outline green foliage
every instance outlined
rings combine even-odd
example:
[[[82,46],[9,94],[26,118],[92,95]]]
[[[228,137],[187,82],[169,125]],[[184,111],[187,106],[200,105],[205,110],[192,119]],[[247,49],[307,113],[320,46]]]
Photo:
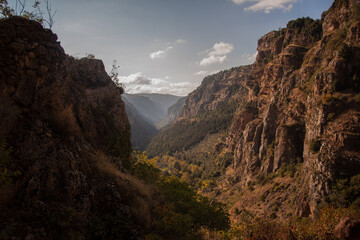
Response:
[[[296,239],[300,240],[321,239],[325,240],[328,239],[338,239],[335,234],[335,228],[341,218],[347,217],[351,217],[356,219],[360,219],[360,211],[356,210],[340,208],[335,208],[331,206],[325,205],[319,211],[314,219],[308,218],[294,218],[287,222],[284,222],[276,220],[276,211],[271,212],[270,217],[257,217],[253,214],[245,210],[241,210],[238,216],[238,224],[234,225],[229,231],[223,233],[222,239],[236,239],[245,240],[249,239],[268,240],[272,239],[283,240]]]
[[[333,204],[338,207],[351,207],[355,208],[360,209],[360,174],[359,174],[347,179],[338,179],[334,184],[332,190],[332,194],[330,195],[328,200]]]
[[[258,184],[262,185],[262,186],[270,182],[272,182],[272,181],[277,175],[275,173],[271,173],[266,175],[262,174],[261,174],[257,176],[257,180]]]
[[[46,24],[51,29],[55,22],[54,19],[56,12],[52,10],[51,4],[50,0],[43,0],[44,8],[46,9],[46,13],[47,17],[44,17],[44,12],[41,6],[41,1],[35,0],[31,6],[32,7],[27,6],[27,0],[15,0],[14,8],[10,7],[7,0],[0,0],[0,18],[7,18],[13,16],[21,16],[26,18],[32,20],[36,21],[40,23],[45,27]]]
[[[14,14],[14,10],[10,7],[9,6],[7,0],[0,0],[0,18],[9,17],[13,15]]]
[[[123,83],[120,82],[118,75],[118,70],[120,66],[118,66],[116,60],[114,60],[112,65],[112,69],[109,74],[109,75],[111,79],[120,90],[120,94],[123,94],[124,92],[125,87]]]
[[[317,138],[312,139],[310,143],[310,150],[312,153],[316,153],[319,152],[319,151],[321,147],[321,141],[319,137],[315,137]]]
[[[303,17],[295,20],[289,21],[287,25],[287,28],[294,31],[295,34],[302,34],[310,38],[313,42],[318,41],[321,39],[322,35],[322,24],[320,20],[314,20],[308,17]]]
[[[223,130],[228,129],[231,124],[237,105],[232,102],[230,103],[224,103],[215,110],[213,111],[207,111],[200,113],[198,117],[194,119],[189,119],[177,121],[176,123],[153,138],[147,149],[150,155],[157,156],[163,155],[167,153],[174,153],[177,151],[183,151],[188,149],[198,143],[205,138],[206,135],[217,133]]]
[[[214,230],[224,230],[228,229],[230,225],[230,221],[224,205],[215,201],[211,201],[207,198],[199,195],[186,183],[181,181],[175,176],[169,176],[162,173],[156,166],[158,159],[154,158],[150,159],[143,153],[135,152],[135,156],[136,162],[133,166],[132,171],[135,176],[150,184],[154,184],[157,188],[159,192],[159,199],[155,208],[153,219],[153,225],[151,233],[147,237],[147,239],[196,239],[198,230],[203,227]]]
[[[335,119],[336,115],[336,114],[332,112],[333,113],[329,113],[327,116],[327,121],[331,121]]]
[[[292,178],[294,177],[296,172],[298,172],[301,168],[302,165],[299,160],[297,163],[286,163],[282,164],[279,170],[278,171],[278,175],[282,177],[287,176],[291,177]]]
[[[332,36],[328,42],[326,46],[328,49],[334,51],[340,49],[343,45],[346,38],[346,30],[344,29],[340,29],[342,30],[337,30]]]

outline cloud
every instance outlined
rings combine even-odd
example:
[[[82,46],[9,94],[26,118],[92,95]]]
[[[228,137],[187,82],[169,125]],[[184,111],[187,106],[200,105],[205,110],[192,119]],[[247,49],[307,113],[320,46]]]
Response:
[[[248,60],[250,64],[251,63],[254,62],[256,59],[258,52],[256,51],[257,52],[250,54],[252,53],[246,53],[242,54],[242,58]]]
[[[157,51],[150,54],[150,58],[153,59],[157,59],[164,58],[166,57],[166,53],[170,50],[174,48],[171,46],[167,47],[166,49]]]
[[[127,76],[123,76],[119,77],[120,82],[125,85],[125,92],[130,94],[143,93],[158,93],[171,94],[181,96],[187,95],[190,91],[194,90],[197,86],[196,84],[188,82],[183,82],[173,83],[169,81],[163,79],[157,78],[152,78],[147,76],[140,72]]]
[[[281,9],[284,11],[288,11],[293,8],[293,3],[297,2],[299,0],[232,0],[232,2],[238,5],[239,5],[243,4],[247,2],[251,2],[252,5],[249,6],[244,8],[245,11],[254,11],[252,12],[260,11],[264,11],[265,13],[269,13],[273,10],[277,9]]]
[[[213,47],[212,48],[205,51],[206,54],[207,52],[207,57],[205,57],[200,61],[200,65],[203,66],[205,66],[217,63],[220,64],[224,63],[227,59],[227,57],[226,55],[230,53],[234,50],[234,46],[233,45],[229,43],[219,42],[220,43],[215,43]]]
[[[186,40],[182,39],[178,39],[174,42],[177,43],[182,44],[188,42]]]
[[[205,58],[204,58],[200,61],[200,65],[202,66],[206,66],[217,63],[219,64],[223,64],[227,59],[227,56],[210,56]]]
[[[208,71],[201,71],[194,73],[194,75],[204,76],[208,74]]]

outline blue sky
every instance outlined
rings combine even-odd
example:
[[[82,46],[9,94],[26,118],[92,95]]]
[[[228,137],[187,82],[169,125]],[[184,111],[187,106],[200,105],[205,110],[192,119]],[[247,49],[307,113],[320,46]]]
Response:
[[[300,17],[320,18],[322,12],[328,9],[332,5],[333,0],[100,0],[52,0],[52,8],[57,10],[53,30],[57,35],[63,47],[67,53],[76,57],[82,57],[90,53],[103,60],[107,70],[111,70],[112,60],[118,60],[120,80],[124,82],[127,93],[148,92],[168,93],[178,95],[186,95],[200,84],[205,75],[236,66],[252,63],[256,54],[257,40],[269,31],[285,27],[288,21]]]

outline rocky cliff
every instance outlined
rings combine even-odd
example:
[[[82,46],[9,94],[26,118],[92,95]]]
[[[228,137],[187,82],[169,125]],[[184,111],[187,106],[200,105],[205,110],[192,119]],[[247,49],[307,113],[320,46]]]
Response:
[[[129,125],[121,95],[122,89],[117,88],[105,71],[102,61],[94,59],[83,59],[77,60],[65,54],[55,35],[49,30],[44,29],[39,23],[20,17],[12,17],[0,20],[0,116],[1,160],[0,164],[1,176],[1,237],[9,239],[82,239],[117,238],[136,239],[139,234],[139,226],[145,227],[147,221],[139,220],[134,210],[136,205],[146,207],[146,203],[140,204],[148,195],[141,189],[141,185],[125,172],[129,162],[131,149]]]
[[[286,28],[268,33],[258,41],[258,53],[255,63],[250,66],[231,69],[205,78],[200,87],[189,95],[185,104],[183,117],[177,121],[189,123],[182,129],[190,128],[194,123],[205,120],[200,115],[218,111],[223,107],[222,102],[235,104],[236,110],[224,136],[225,140],[219,139],[213,147],[221,157],[225,153],[233,153],[233,163],[220,178],[217,174],[218,187],[213,188],[214,196],[233,205],[231,212],[240,209],[245,209],[274,217],[284,217],[293,215],[308,216],[314,214],[317,206],[328,199],[337,180],[348,179],[360,173],[360,157],[359,152],[360,140],[359,121],[360,113],[359,86],[360,39],[359,2],[350,0],[336,0],[328,11],[324,12],[321,20],[302,18],[289,22]],[[149,151],[156,149],[153,153],[161,153],[159,147],[164,139],[169,143],[179,126],[174,124],[171,128],[157,136]],[[209,128],[201,134],[209,135],[213,129]],[[178,138],[187,133],[177,131]],[[194,148],[199,141],[186,149]],[[172,151],[180,151],[185,149],[177,148]],[[165,152],[170,150],[163,145]]]
[[[144,150],[147,145],[150,141],[151,138],[155,136],[158,132],[158,131],[153,124],[148,121],[145,117],[140,114],[139,113],[134,105],[129,102],[126,98],[122,98],[125,104],[126,113],[127,113],[131,128],[131,141],[132,145],[135,150]]]

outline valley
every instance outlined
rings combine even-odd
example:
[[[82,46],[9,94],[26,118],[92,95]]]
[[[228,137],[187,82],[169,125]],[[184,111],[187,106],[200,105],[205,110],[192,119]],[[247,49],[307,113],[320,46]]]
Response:
[[[360,226],[360,6],[356,0],[335,0],[330,8],[317,21],[306,16],[289,21],[286,26],[263,35],[257,42],[257,57],[253,64],[233,67],[204,77],[200,85],[185,97],[158,93],[124,93],[124,86],[109,76],[102,61],[90,56],[78,59],[65,53],[56,35],[38,22],[23,16],[1,16],[0,25],[0,239],[86,239],[203,240],[268,239],[358,239]],[[160,58],[173,48],[158,52]]]

